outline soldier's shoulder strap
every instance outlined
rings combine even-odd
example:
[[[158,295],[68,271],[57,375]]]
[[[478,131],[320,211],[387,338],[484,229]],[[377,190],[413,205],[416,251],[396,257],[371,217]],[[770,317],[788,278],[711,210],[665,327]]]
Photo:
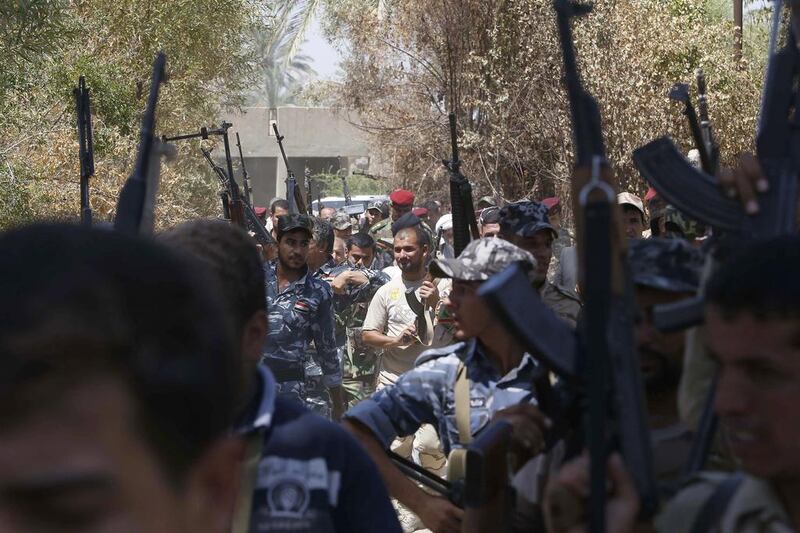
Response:
[[[704,503],[694,521],[690,533],[706,533],[716,529],[730,502],[744,479],[744,475],[741,471],[727,477],[717,485],[710,497]]]
[[[555,284],[551,284],[554,290],[559,294],[578,303],[582,303],[580,298],[575,291],[561,285]]]
[[[416,360],[414,366],[416,367],[433,360],[441,358],[446,356],[455,355],[461,358],[460,354],[463,352],[467,345],[467,342],[460,342],[455,344],[450,345],[439,348],[435,348],[424,351]]]

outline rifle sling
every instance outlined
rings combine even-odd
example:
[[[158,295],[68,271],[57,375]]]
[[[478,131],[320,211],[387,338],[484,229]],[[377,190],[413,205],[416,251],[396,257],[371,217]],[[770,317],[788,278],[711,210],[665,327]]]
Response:
[[[470,426],[470,398],[469,393],[470,383],[466,366],[462,360],[458,366],[454,388],[455,412],[456,423],[459,435],[459,443],[465,447],[472,442],[472,438]]]
[[[711,531],[715,531],[728,505],[744,479],[742,472],[739,472],[727,478],[719,485],[716,488],[712,494],[706,501],[696,517],[690,533],[707,533]]]
[[[452,482],[466,478],[467,460],[467,447],[472,441],[472,436],[470,428],[470,416],[471,412],[469,391],[470,385],[466,366],[462,360],[457,368],[454,386],[455,418],[461,447],[452,450],[448,456],[447,471],[447,478]]]
[[[254,493],[258,472],[258,466],[268,431],[260,430],[248,434],[244,459],[241,465],[239,492],[236,501],[231,533],[248,533],[252,516],[252,505],[254,497]]]

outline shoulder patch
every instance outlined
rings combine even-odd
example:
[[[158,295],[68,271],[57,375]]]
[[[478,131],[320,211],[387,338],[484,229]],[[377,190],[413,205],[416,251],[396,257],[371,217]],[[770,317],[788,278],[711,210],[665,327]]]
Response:
[[[419,366],[427,362],[447,356],[452,355],[456,355],[460,358],[462,357],[462,353],[467,346],[467,342],[461,342],[439,348],[427,350],[418,356],[414,364],[415,367]]]

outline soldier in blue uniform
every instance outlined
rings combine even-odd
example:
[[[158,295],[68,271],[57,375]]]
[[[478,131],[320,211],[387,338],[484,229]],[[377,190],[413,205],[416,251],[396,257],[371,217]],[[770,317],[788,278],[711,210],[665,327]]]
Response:
[[[305,377],[304,364],[306,350],[310,342],[315,342],[314,359],[322,371],[322,381],[329,391],[333,404],[333,415],[337,419],[343,411],[342,373],[335,340],[332,290],[326,283],[309,273],[307,258],[313,227],[312,219],[306,215],[291,214],[279,217],[276,230],[278,238],[278,259],[265,265],[267,308],[269,319],[269,333],[264,348],[264,362],[273,372],[278,382],[279,395],[302,402],[305,392]]]
[[[469,417],[470,438],[484,428],[491,419],[502,417],[512,422],[514,447],[519,451],[520,463],[541,451],[543,417],[535,406],[537,401],[533,383],[544,374],[544,369],[506,331],[498,317],[494,316],[488,305],[476,292],[482,282],[516,261],[525,261],[535,273],[535,259],[527,252],[502,239],[481,239],[472,242],[456,259],[437,259],[431,265],[431,273],[436,277],[453,279],[453,287],[447,303],[453,314],[456,337],[464,342],[425,352],[419,357],[414,368],[399,377],[396,384],[388,386],[346,412],[345,425],[357,435],[377,464],[392,495],[418,515],[427,528],[436,531],[459,531],[462,512],[447,500],[427,494],[409,480],[390,462],[385,452],[396,437],[412,435],[424,423],[435,425],[445,453],[465,445],[465,436],[459,434],[457,418]],[[454,389],[456,380],[468,379],[469,405],[457,405]]]
[[[262,344],[268,329],[263,286],[263,270],[252,240],[241,229],[217,220],[205,220],[186,223],[163,234],[160,239],[173,248],[185,253],[204,268],[208,267],[222,289],[227,315],[232,317],[245,364],[235,432],[247,441],[247,455],[242,463],[232,533],[259,531],[400,533],[400,528],[386,490],[374,465],[355,440],[339,426],[314,414],[294,402],[276,397],[277,385],[270,369],[258,364]]]

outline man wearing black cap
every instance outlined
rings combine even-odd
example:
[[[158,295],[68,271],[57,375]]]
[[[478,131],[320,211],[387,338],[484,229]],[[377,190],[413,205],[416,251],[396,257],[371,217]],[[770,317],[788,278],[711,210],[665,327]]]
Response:
[[[552,256],[552,247],[557,234],[555,229],[549,222],[546,206],[542,203],[529,201],[520,201],[503,207],[500,212],[500,236],[532,254],[536,258],[537,264],[534,284],[538,289],[544,303],[563,319],[575,326],[581,305],[580,301],[576,294],[570,289],[555,285],[547,281],[547,275]]]
[[[264,350],[264,362],[275,374],[280,395],[302,402],[305,392],[304,352],[311,341],[315,344],[314,359],[322,370],[322,381],[329,390],[333,404],[333,417],[338,418],[343,410],[342,374],[335,342],[333,300],[330,286],[322,280],[310,274],[307,264],[309,243],[313,237],[313,223],[310,217],[300,214],[279,216],[276,230],[278,239],[278,259],[265,265],[267,305],[270,330]]]

